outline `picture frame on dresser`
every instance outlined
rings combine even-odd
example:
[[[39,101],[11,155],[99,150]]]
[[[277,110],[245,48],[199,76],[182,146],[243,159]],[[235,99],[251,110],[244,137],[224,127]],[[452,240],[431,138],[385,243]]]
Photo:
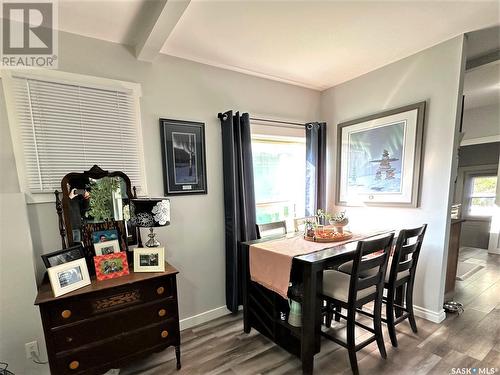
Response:
[[[165,269],[165,249],[162,247],[158,247],[150,248],[147,247],[143,248],[134,248],[134,272],[163,272]]]
[[[44,264],[47,269],[52,267],[73,261],[78,259],[85,258],[85,255],[83,247],[80,243],[79,245],[72,246],[68,248],[59,250],[48,254],[42,254],[41,257]]]
[[[99,256],[111,254],[120,252],[120,245],[118,241],[119,240],[112,240],[110,241],[109,241],[94,243],[94,251],[96,256]]]
[[[95,256],[94,260],[96,275],[97,280],[101,281],[114,278],[120,277],[129,274],[129,268],[127,258],[125,252],[118,252],[105,255]]]
[[[54,296],[57,297],[76,290],[88,285],[91,283],[90,277],[85,259],[83,258],[72,261],[48,268],[48,274]]]
[[[164,185],[165,195],[207,194],[207,185],[205,147],[205,124],[200,122],[166,119],[160,118],[160,129],[163,169]]]

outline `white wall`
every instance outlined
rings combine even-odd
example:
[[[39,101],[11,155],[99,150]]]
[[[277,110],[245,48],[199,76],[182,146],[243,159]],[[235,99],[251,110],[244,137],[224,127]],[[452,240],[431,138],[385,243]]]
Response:
[[[221,132],[217,112],[233,109],[253,113],[272,118],[284,118],[300,122],[317,120],[319,116],[319,92],[204,65],[177,58],[161,55],[153,63],[139,62],[125,46],[61,32],[59,36],[59,69],[63,71],[140,83],[142,87],[141,108],[147,183],[150,196],[163,196],[163,173],[159,132],[159,117],[205,122],[208,194],[177,197],[171,197],[172,217],[171,225],[157,230],[159,241],[166,246],[166,259],[181,271],[178,277],[180,318],[185,319],[207,311],[225,306],[225,269]],[[52,203],[42,204],[30,204],[28,209],[39,280],[44,270],[39,254],[56,250],[61,247],[55,209]],[[6,154],[2,159],[12,160],[12,152],[7,141]],[[20,299],[28,298],[32,303],[30,294],[20,291]],[[2,135],[8,131],[6,122],[2,121]],[[218,313],[225,313],[225,309],[219,309]]]
[[[12,192],[8,193],[0,192],[0,199],[0,336],[0,362],[5,362],[9,364],[8,369],[16,374],[48,374],[48,366],[35,364],[25,357],[25,343],[38,340],[41,358],[46,358],[43,334],[38,309],[33,305],[37,290],[34,274],[33,255],[31,239],[29,231],[27,210],[24,194]]]
[[[426,100],[427,101],[422,170],[421,205],[415,208],[346,207],[354,230],[363,230],[419,226],[425,223],[429,224],[417,271],[414,303],[423,309],[418,309],[420,314],[426,314],[431,319],[438,320],[443,318],[442,306],[449,225],[448,207],[451,199],[450,186],[452,171],[456,171],[456,129],[458,101],[461,85],[463,36],[451,40],[332,88],[323,92],[321,99],[321,116],[328,124],[328,161],[327,192],[330,211],[334,209],[335,183],[334,171],[336,159],[337,124],[386,110]]]
[[[463,127],[462,129],[465,134],[463,139],[464,141],[472,139],[487,137],[498,136],[500,135],[500,102],[499,104],[474,108],[464,111],[463,123]]]

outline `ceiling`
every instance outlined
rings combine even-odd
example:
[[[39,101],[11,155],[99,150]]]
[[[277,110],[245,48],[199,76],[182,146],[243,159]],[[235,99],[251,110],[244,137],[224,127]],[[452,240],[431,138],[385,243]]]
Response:
[[[161,48],[161,53],[315,89],[322,90],[366,73],[466,32],[491,26],[500,23],[500,1],[283,1],[192,0]],[[83,1],[59,0],[59,28],[65,31],[114,42],[135,46],[154,15],[166,0],[127,0]]]

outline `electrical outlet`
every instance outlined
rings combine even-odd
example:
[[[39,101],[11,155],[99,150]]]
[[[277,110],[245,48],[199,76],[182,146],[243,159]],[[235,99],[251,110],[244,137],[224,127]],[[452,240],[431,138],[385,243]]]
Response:
[[[32,357],[32,353],[35,353],[38,357],[39,353],[38,341],[37,343],[37,341],[33,341],[25,344],[26,357],[27,359],[31,359]]]

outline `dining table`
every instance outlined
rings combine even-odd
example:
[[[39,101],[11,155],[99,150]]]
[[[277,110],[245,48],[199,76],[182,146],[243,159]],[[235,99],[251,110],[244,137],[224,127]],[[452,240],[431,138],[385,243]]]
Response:
[[[291,298],[298,300],[302,308],[302,322],[301,327],[292,326],[286,321],[287,301],[283,296],[251,279],[250,264],[250,250],[252,246],[260,246],[268,242],[294,238],[298,236],[303,237],[303,233],[291,233],[279,236],[271,236],[241,243],[240,249],[242,272],[242,293],[244,332],[249,333],[253,328],[296,356],[301,360],[303,374],[312,374],[314,366],[314,355],[320,351],[321,345],[322,299],[321,299],[323,271],[327,269],[333,269],[344,263],[353,259],[359,241],[394,232],[390,230],[384,230],[357,236],[350,242],[339,244],[333,243],[323,244],[326,248],[305,254],[294,256],[292,262],[291,281],[296,281],[300,286],[300,295]],[[403,299],[401,292],[396,297],[397,301]]]

